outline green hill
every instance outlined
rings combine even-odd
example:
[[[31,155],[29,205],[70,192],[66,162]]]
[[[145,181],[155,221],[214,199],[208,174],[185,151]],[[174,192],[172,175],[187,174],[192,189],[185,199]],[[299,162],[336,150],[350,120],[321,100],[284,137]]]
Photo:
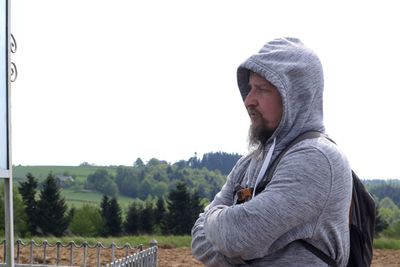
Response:
[[[52,173],[55,175],[65,175],[72,176],[75,180],[74,186],[71,188],[64,188],[60,191],[65,198],[68,205],[71,206],[79,207],[85,204],[89,204],[98,206],[100,204],[103,194],[97,191],[85,190],[84,185],[88,175],[92,174],[99,169],[106,169],[110,174],[115,174],[116,167],[95,166],[23,166],[19,165],[17,166],[13,166],[13,180],[16,187],[19,182],[24,180],[27,173],[32,173],[35,178],[40,182],[44,181],[48,174]],[[118,195],[118,199],[119,203],[123,209],[127,209],[129,205],[134,199],[134,198]]]
[[[200,197],[210,200],[221,187],[225,181],[226,176],[221,174],[218,170],[212,172],[206,168],[194,168],[184,163],[172,164],[152,158],[147,164],[141,163],[134,166],[20,166],[13,166],[13,175],[15,186],[18,186],[19,182],[24,181],[27,173],[30,173],[39,181],[39,190],[42,183],[50,172],[57,178],[58,175],[65,176],[70,176],[74,179],[65,182],[61,181],[62,193],[66,200],[68,205],[78,207],[86,203],[87,204],[99,205],[104,194],[117,197],[120,204],[123,209],[127,209],[130,203],[136,199],[145,200],[148,198],[165,197],[171,189],[175,188],[175,184],[179,181],[185,182],[191,192],[196,191]]]
[[[56,175],[60,174],[61,175],[71,175],[79,181],[85,181],[88,175],[93,173],[99,169],[107,169],[110,173],[115,174],[116,167],[92,166],[25,166],[19,165],[17,166],[13,166],[13,177],[14,181],[19,181],[23,180],[28,172],[32,173],[34,177],[38,179],[39,181],[43,181],[47,176],[50,172]]]
[[[93,205],[98,207],[100,204],[103,196],[102,193],[84,190],[80,190],[80,191],[68,189],[62,189],[61,192],[65,199],[68,206],[73,206],[77,208],[82,206],[84,204],[88,204]],[[130,197],[124,196],[119,193],[118,197],[118,202],[122,210],[125,212],[127,211],[129,206],[135,199]]]

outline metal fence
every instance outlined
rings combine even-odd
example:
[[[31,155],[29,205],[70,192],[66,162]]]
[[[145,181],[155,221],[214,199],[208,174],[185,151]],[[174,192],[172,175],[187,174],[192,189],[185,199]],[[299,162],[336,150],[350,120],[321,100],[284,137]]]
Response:
[[[154,246],[129,256],[123,258],[112,262],[112,263],[106,265],[106,267],[156,267],[157,265],[157,248],[158,247]]]
[[[44,240],[40,245],[33,240],[23,244],[21,240],[17,240],[14,248],[15,252],[15,264],[28,264],[33,266],[38,265],[57,265],[90,267],[111,266],[109,267],[122,266],[129,266],[152,267],[157,266],[157,243],[154,239],[150,243],[151,247],[147,249],[143,249],[143,245],[132,246],[128,243],[121,247],[118,246],[113,242],[108,248],[98,241],[94,246],[86,242],[79,245],[72,241],[66,244],[59,242],[52,244]],[[3,263],[5,258],[5,249],[4,251],[5,239],[0,244],[3,249]]]

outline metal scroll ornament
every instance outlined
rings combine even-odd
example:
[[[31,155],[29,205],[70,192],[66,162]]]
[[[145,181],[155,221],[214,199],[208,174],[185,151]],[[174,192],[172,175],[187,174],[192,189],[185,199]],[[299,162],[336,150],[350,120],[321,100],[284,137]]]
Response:
[[[18,74],[16,64],[13,62],[11,62],[11,69],[10,78],[11,82],[15,82],[15,81],[17,78]],[[16,53],[17,49],[17,43],[13,35],[11,33],[11,45],[10,49],[11,53]]]
[[[15,79],[16,81],[18,75],[17,68],[14,62],[11,62],[11,69],[10,78],[11,82],[15,82]]]
[[[12,33],[11,36],[11,51],[12,53],[16,53],[17,49],[17,44],[15,39]]]

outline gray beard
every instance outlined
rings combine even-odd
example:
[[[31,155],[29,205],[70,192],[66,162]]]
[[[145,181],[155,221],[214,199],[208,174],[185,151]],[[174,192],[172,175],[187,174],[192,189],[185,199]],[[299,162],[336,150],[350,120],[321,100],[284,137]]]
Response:
[[[249,129],[248,140],[248,145],[250,150],[253,151],[260,149],[263,150],[267,141],[273,134],[275,130],[276,129],[271,129],[267,127],[263,124],[257,127],[252,124],[251,124]]]

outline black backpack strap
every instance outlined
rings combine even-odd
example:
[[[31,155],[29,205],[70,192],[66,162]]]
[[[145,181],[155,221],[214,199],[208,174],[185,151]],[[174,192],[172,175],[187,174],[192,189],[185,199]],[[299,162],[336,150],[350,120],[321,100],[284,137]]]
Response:
[[[319,258],[330,266],[337,267],[337,263],[330,257],[319,249],[309,243],[304,240],[298,240],[305,248]]]
[[[334,143],[336,143],[326,135],[320,132],[316,131],[310,131],[304,133],[300,135],[294,140],[280,153],[271,166],[268,171],[268,175],[266,179],[265,179],[257,186],[256,193],[257,194],[263,191],[267,185],[271,180],[274,173],[280,161],[289,149],[303,140],[316,138],[323,137]],[[298,240],[304,247],[312,253],[330,266],[337,267],[337,263],[330,257],[322,251],[304,240]]]

